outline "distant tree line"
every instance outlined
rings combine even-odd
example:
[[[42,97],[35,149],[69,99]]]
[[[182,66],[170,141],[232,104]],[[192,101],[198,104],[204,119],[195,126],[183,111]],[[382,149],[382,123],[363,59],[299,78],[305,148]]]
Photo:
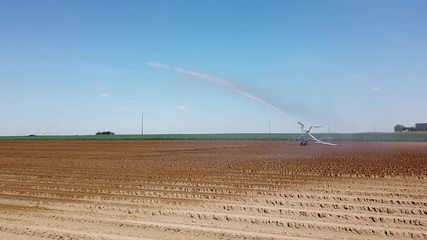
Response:
[[[414,131],[419,131],[414,127],[405,127],[405,126],[401,124],[397,124],[396,126],[395,124],[394,131],[396,132],[411,131],[411,132]]]
[[[113,132],[107,131],[103,131],[105,132],[97,132],[96,135],[115,135],[115,133]]]

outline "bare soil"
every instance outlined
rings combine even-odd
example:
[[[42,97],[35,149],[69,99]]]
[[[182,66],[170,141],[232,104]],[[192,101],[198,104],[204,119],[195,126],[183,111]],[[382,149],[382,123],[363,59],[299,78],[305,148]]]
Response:
[[[265,141],[51,141],[44,140],[11,141],[0,141],[0,239],[427,239],[427,143],[342,142],[336,147],[313,144],[302,148],[297,142]]]

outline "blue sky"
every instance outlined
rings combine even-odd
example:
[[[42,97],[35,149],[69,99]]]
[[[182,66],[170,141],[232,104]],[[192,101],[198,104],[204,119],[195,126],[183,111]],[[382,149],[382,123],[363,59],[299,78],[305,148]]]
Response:
[[[391,131],[397,123],[412,127],[416,122],[427,122],[427,114],[423,107],[427,101],[427,27],[427,1],[365,0],[350,1],[314,0],[290,1],[225,1],[155,0],[151,1],[101,0],[40,1],[0,0],[0,135],[17,135],[40,134],[43,130],[52,135],[75,134],[93,134],[99,131],[112,131],[118,134],[141,133],[141,113],[144,112],[144,132],[148,134],[167,133],[205,133],[268,132],[269,120],[272,132],[299,132],[297,121],[326,126],[318,131],[346,132]]]

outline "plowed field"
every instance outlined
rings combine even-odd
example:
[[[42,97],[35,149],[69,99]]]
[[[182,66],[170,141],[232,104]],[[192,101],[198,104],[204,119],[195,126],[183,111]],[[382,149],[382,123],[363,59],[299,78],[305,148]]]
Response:
[[[0,141],[0,239],[427,239],[427,143],[342,142],[336,147],[312,144],[306,147],[300,147],[297,142],[263,141],[40,141],[5,141]]]

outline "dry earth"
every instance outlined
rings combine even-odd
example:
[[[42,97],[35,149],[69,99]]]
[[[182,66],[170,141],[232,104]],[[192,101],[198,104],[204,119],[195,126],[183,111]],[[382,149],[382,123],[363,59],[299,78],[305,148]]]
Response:
[[[427,143],[411,143],[343,142],[337,147],[319,145],[299,146],[297,142],[243,141],[47,141],[0,141],[0,239],[427,239]]]

